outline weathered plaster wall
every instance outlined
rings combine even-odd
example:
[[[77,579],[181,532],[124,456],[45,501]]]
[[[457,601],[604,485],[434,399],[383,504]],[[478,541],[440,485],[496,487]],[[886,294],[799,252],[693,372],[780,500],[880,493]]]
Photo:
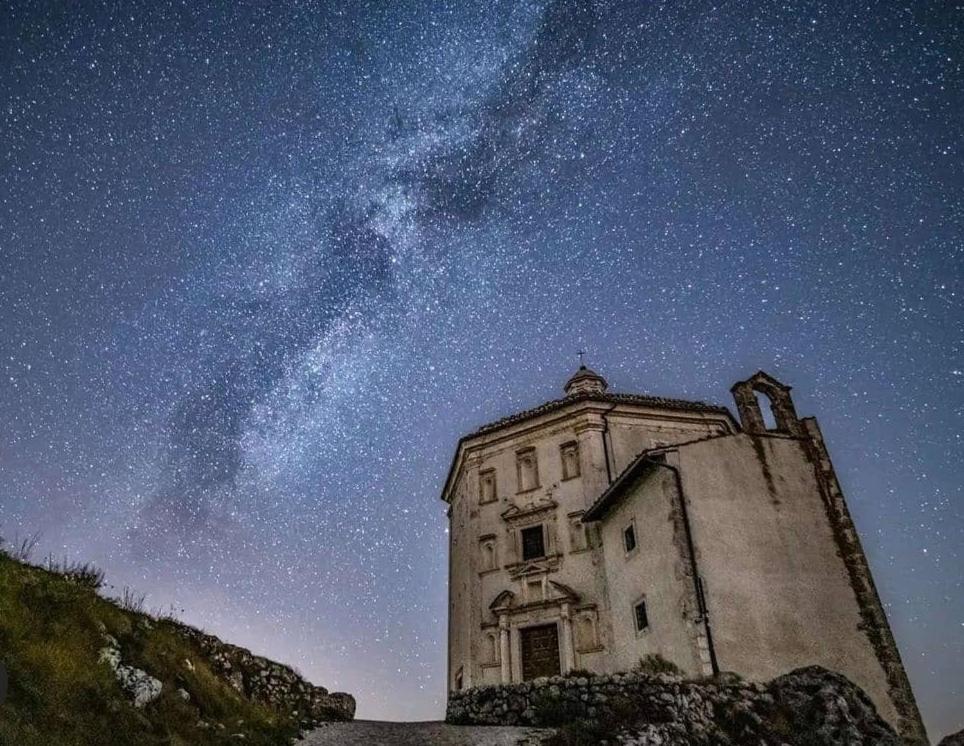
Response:
[[[471,596],[472,590],[471,573],[474,563],[469,539],[471,535],[470,501],[466,499],[465,481],[463,477],[455,487],[450,509],[449,599],[448,673],[449,689],[455,689],[457,672],[463,670],[463,686],[468,687],[482,682],[473,680],[469,649],[471,630],[473,620]]]
[[[677,665],[687,676],[699,676],[704,674],[693,627],[696,602],[675,494],[675,482],[667,470],[658,468],[640,477],[630,491],[632,497],[615,506],[601,526],[610,604],[613,616],[613,638],[609,658],[609,669],[613,671],[630,670],[644,655],[657,654]],[[649,627],[641,632],[636,632],[633,608],[642,597],[646,603]],[[625,552],[623,532],[629,524],[635,527],[637,546],[633,552]]]
[[[680,447],[679,462],[690,515],[700,572],[703,577],[712,632],[721,669],[734,671],[756,680],[764,680],[803,665],[821,665],[848,676],[871,696],[883,716],[894,724],[897,715],[888,694],[887,681],[866,635],[860,630],[861,616],[848,574],[836,547],[813,470],[801,441],[787,437],[743,434]]]
[[[632,463],[641,452],[663,445],[669,445],[687,442],[728,431],[718,418],[694,418],[690,416],[682,417],[677,413],[668,412],[660,415],[647,417],[643,424],[637,417],[628,416],[618,409],[607,415],[610,438],[612,457],[615,467],[612,475],[614,479],[627,467]]]

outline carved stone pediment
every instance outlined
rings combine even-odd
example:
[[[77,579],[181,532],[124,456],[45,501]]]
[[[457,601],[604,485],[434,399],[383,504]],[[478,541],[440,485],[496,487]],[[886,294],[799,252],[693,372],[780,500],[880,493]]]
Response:
[[[559,600],[565,600],[572,603],[578,603],[580,596],[574,589],[564,584],[549,579],[548,585],[554,589],[556,593],[552,594],[554,600],[557,596]]]
[[[514,602],[515,594],[509,590],[504,590],[498,594],[489,606],[490,610],[497,612],[511,608]]]
[[[507,569],[511,578],[516,579],[526,576],[540,574],[545,574],[558,570],[560,560],[558,556],[551,556],[527,561],[508,566]]]
[[[535,599],[523,597],[519,603],[515,593],[507,589],[500,592],[490,604],[489,609],[496,615],[521,613],[533,609],[559,607],[567,604],[575,606],[579,603],[581,597],[575,590],[564,584],[549,580],[545,585],[542,593]]]
[[[531,518],[535,518],[544,513],[552,512],[558,507],[558,503],[551,499],[545,499],[527,503],[521,506],[517,505],[512,505],[500,515],[509,524],[527,520]]]

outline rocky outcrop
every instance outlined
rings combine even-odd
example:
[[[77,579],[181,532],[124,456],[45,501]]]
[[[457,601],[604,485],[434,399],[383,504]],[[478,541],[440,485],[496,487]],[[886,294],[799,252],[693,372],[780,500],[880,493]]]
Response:
[[[944,737],[940,742],[938,746],[964,746],[964,729],[953,734],[950,734]]]
[[[178,625],[178,632],[195,643],[200,648],[212,670],[238,692],[249,699],[278,709],[296,713],[305,726],[328,721],[342,721],[354,719],[355,701],[350,694],[338,692],[330,693],[325,688],[311,684],[290,667],[256,655],[243,648],[226,643],[218,638],[185,625]],[[193,665],[188,659],[185,667]]]
[[[677,746],[746,743],[797,746],[816,744],[846,744],[850,746],[901,746],[902,742],[889,725],[880,718],[868,696],[845,677],[815,666],[793,671],[766,684],[749,683],[729,674],[713,680],[687,681],[672,676],[655,676],[633,672],[612,675],[555,677],[506,686],[486,686],[450,694],[447,721],[454,723],[556,726],[582,725],[624,744],[636,746]]]
[[[108,665],[113,672],[121,688],[130,699],[136,708],[142,708],[157,698],[162,690],[162,682],[140,669],[122,663],[120,650],[116,639],[109,635],[105,635],[106,646],[100,650],[99,661]]]

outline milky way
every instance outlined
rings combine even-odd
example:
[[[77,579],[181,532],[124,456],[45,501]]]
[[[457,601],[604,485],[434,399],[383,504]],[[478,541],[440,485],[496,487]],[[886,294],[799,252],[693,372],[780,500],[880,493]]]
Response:
[[[173,604],[187,621],[296,665],[319,684],[356,693],[362,717],[438,718],[445,689],[446,519],[438,495],[457,437],[484,422],[558,395],[582,348],[615,389],[727,402],[728,385],[762,367],[794,385],[798,411],[820,417],[932,736],[961,725],[964,628],[961,552],[962,270],[964,194],[961,13],[944,4],[795,3],[786,7],[600,2],[217,4],[141,3],[4,3],[0,27],[0,535],[41,534],[40,550],[96,561],[116,587],[136,586],[159,608]]]

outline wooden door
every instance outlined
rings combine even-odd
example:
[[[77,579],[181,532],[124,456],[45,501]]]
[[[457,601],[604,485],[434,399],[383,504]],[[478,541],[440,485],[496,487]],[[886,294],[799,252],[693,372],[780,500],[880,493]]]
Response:
[[[560,671],[560,661],[557,624],[551,624],[542,626],[520,629],[521,638],[522,675],[524,680],[530,680],[538,677],[558,675]]]

